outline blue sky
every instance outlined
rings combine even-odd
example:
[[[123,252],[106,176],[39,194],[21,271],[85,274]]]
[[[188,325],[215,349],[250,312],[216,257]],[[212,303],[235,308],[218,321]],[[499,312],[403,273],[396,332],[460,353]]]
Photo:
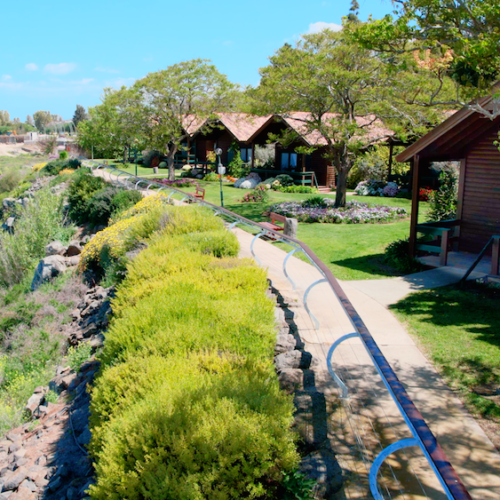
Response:
[[[267,58],[286,42],[291,43],[302,34],[318,29],[326,23],[340,25],[350,6],[350,0],[254,0],[250,2],[224,0],[179,2],[155,0],[82,0],[70,2],[59,0],[26,0],[22,2],[1,2],[2,50],[0,54],[0,108],[9,111],[11,118],[18,117],[23,121],[37,110],[46,110],[70,119],[78,103],[86,107],[98,104],[103,88],[129,85],[145,75],[181,61],[196,58],[210,59],[235,83],[256,85],[259,80],[258,68],[267,65]],[[392,10],[390,0],[360,0],[360,18],[365,19],[371,13],[377,19]]]

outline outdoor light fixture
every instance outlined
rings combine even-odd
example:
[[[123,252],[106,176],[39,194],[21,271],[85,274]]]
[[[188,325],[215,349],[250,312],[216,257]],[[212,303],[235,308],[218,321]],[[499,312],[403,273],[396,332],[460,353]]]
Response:
[[[216,156],[217,154],[218,160],[217,171],[219,175],[220,181],[220,188],[221,206],[223,209],[223,194],[222,181],[222,177],[225,173],[226,172],[226,168],[222,165],[221,161],[222,149],[220,148],[216,148],[215,151]]]

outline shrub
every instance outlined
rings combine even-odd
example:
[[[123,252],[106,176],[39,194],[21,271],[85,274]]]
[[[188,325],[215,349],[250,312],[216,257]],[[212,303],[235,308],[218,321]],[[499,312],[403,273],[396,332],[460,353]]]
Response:
[[[39,163],[32,166],[32,168],[33,172],[37,172],[41,170],[42,168],[46,166],[47,162],[42,162],[44,163]]]
[[[458,180],[456,172],[453,170],[443,170],[439,176],[440,186],[438,190],[431,193],[429,197],[430,203],[430,209],[427,215],[427,220],[431,222],[441,221],[455,218],[457,205],[457,200],[458,194],[457,189]]]
[[[156,359],[155,370],[144,376],[144,365],[149,366],[150,358],[135,363],[136,373],[129,371],[131,377],[117,380],[126,390],[127,397],[132,393],[130,406],[113,418],[101,431],[103,447],[96,455],[97,483],[89,489],[94,499],[141,499],[145,490],[150,499],[174,498],[210,499],[219,498],[260,498],[273,492],[282,477],[282,471],[292,471],[298,461],[292,434],[289,430],[293,409],[289,398],[280,391],[271,365],[208,354],[197,357]],[[137,388],[145,378],[147,386]],[[207,358],[204,364],[198,360]]]
[[[286,174],[281,174],[276,176],[276,180],[278,180],[281,186],[285,187],[293,185],[293,178],[290,176]]]
[[[0,193],[9,192],[18,186],[22,179],[23,175],[21,171],[12,168],[5,171],[0,177]]]
[[[88,199],[85,205],[85,210],[80,213],[80,221],[88,221],[96,225],[102,224],[103,225],[107,225],[114,207],[113,206],[113,199],[120,191],[120,189],[115,187],[108,187],[100,191],[96,191],[90,199]]]
[[[32,272],[37,261],[45,255],[45,247],[51,240],[56,239],[68,240],[74,232],[74,227],[63,227],[62,199],[52,194],[49,189],[41,189],[27,206],[19,209],[15,230],[15,234],[0,233],[0,283],[5,286],[10,286],[21,281],[28,272]]]
[[[72,219],[78,223],[82,223],[86,222],[88,215],[88,202],[96,192],[101,190],[108,185],[106,183],[101,177],[95,177],[89,174],[84,174],[76,177],[70,184],[68,190],[69,214]]]
[[[142,195],[139,191],[133,190],[121,190],[112,198],[112,215],[117,216],[126,210],[132,207],[143,199]]]
[[[315,193],[319,191],[315,188],[310,186],[294,185],[287,186],[275,185],[277,186],[272,186],[273,190],[286,193],[299,193],[304,194]]]
[[[405,239],[397,240],[388,245],[385,250],[385,260],[403,274],[409,274],[421,271],[424,267],[420,262],[409,254],[409,238]]]
[[[262,203],[268,201],[269,195],[266,185],[260,184],[253,189],[245,194],[241,201],[243,203]]]
[[[59,152],[59,158],[60,160],[64,160],[68,159],[69,155],[69,153],[65,150]]]
[[[73,346],[68,349],[67,358],[67,362],[70,367],[73,371],[78,372],[82,363],[83,363],[90,358],[92,350],[90,343],[86,342],[81,342],[78,346],[74,347]]]
[[[420,188],[419,191],[419,200],[422,201],[429,201],[434,191],[431,188],[427,187],[425,188]]]

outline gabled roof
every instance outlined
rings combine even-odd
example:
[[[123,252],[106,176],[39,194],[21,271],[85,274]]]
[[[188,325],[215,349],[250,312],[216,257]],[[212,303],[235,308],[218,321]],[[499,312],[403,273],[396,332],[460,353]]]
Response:
[[[296,132],[310,146],[327,146],[327,141],[317,130],[309,131],[306,121],[310,119],[311,114],[307,112],[293,112],[281,116],[284,122]],[[357,137],[360,141],[368,144],[382,141],[396,134],[385,126],[382,122],[373,115],[369,115],[365,117],[356,117],[356,121],[359,127],[365,127],[366,133]],[[326,113],[323,117],[325,124],[339,117],[339,114],[331,113]]]
[[[216,123],[218,122],[226,128],[234,137],[238,142],[246,142],[265,126],[269,122],[273,120],[273,115],[260,116],[244,113],[216,113],[217,119]],[[191,137],[200,132],[203,126],[207,124],[208,120],[202,120],[198,119],[192,115],[186,115],[184,123],[185,130],[189,133]]]
[[[467,106],[448,117],[445,121],[433,129],[401,153],[395,157],[398,162],[407,162],[417,154],[425,158],[448,159],[460,159],[466,147],[491,128],[497,125],[499,120],[492,121],[483,115]],[[492,109],[492,96],[487,96],[477,101],[477,104],[486,109]]]

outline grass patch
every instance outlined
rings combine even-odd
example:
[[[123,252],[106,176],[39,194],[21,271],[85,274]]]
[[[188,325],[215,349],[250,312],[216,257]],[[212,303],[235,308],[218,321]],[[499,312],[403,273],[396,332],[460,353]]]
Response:
[[[474,414],[500,423],[500,317],[498,310],[500,299],[500,290],[471,282],[463,289],[452,286],[412,294],[391,308],[398,318],[407,325],[408,330],[435,365],[450,386],[461,394],[469,410]]]

